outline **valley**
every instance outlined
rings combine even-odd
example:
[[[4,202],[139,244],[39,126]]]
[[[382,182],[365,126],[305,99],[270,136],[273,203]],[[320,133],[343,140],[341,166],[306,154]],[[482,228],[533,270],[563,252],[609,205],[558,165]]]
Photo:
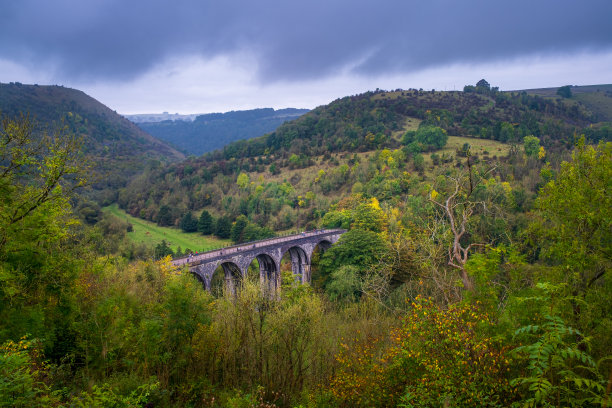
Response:
[[[612,286],[610,257],[612,133],[606,114],[611,98],[605,86],[501,92],[483,80],[460,91],[379,90],[343,97],[282,122],[258,136],[237,132],[244,137],[202,154],[186,156],[77,90],[1,83],[0,174],[0,401],[19,401],[15,406],[156,406],[305,408],[447,406],[449,401],[459,407],[533,405],[561,398],[567,406],[604,406],[609,400]],[[183,263],[192,253],[239,245],[197,279]],[[261,253],[249,242],[291,234],[285,253]],[[316,238],[333,231],[335,244]],[[266,110],[237,115],[277,114]],[[534,394],[533,384],[549,384]]]
[[[481,1],[211,1],[26,1],[3,1],[0,16],[0,408],[611,408],[612,402],[612,0]]]
[[[275,130],[281,124],[296,118],[307,112],[307,109],[295,109],[291,108],[276,110],[269,108],[244,111],[237,111],[196,115],[190,120],[140,120],[136,122],[140,128],[158,138],[178,147],[186,154],[197,156],[220,148],[232,142],[260,136]]]

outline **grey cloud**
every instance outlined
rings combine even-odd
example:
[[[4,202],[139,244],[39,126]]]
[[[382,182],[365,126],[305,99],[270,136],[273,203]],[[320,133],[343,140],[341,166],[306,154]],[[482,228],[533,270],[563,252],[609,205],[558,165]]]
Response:
[[[391,72],[409,72],[433,66],[461,62],[480,62],[533,54],[561,54],[584,50],[608,50],[612,48],[611,1],[532,0],[495,1],[487,0],[385,1],[331,0],[291,1],[284,0],[240,1],[187,0],[179,1],[148,0],[144,1],[107,0],[71,1],[24,0],[5,4],[0,15],[0,57],[33,66],[57,63],[62,76],[89,79],[127,79],[135,77],[167,57],[186,54],[197,54],[208,57],[245,50],[253,53],[258,59],[258,76],[263,81],[306,79],[328,75],[350,66],[361,75],[378,75]]]

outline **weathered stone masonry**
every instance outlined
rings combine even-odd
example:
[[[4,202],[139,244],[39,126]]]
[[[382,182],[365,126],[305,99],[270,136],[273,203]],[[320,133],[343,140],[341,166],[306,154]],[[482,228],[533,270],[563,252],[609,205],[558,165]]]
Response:
[[[206,289],[210,291],[213,274],[219,265],[223,268],[227,288],[233,291],[238,280],[245,277],[249,266],[256,257],[260,267],[260,281],[263,287],[271,291],[275,291],[279,288],[281,283],[280,268],[281,260],[285,253],[289,252],[291,260],[292,270],[297,279],[304,283],[309,283],[311,278],[310,272],[311,260],[314,249],[319,245],[323,251],[336,243],[345,230],[336,229],[332,230],[319,230],[306,232],[289,236],[252,242],[225,248],[175,260],[172,262],[176,266],[188,265],[190,271],[198,277]]]

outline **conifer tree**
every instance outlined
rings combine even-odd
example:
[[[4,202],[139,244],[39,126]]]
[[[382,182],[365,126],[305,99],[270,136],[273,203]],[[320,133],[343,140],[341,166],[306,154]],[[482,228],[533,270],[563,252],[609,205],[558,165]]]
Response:
[[[231,233],[232,224],[230,220],[227,216],[221,216],[217,221],[215,231],[215,235],[220,238],[225,239],[229,238]]]
[[[198,228],[198,221],[192,216],[191,212],[187,212],[182,218],[180,224],[180,228],[185,232],[196,232]]]
[[[214,221],[212,216],[207,210],[203,210],[199,218],[197,226],[197,230],[204,235],[211,235],[214,231],[213,225]]]

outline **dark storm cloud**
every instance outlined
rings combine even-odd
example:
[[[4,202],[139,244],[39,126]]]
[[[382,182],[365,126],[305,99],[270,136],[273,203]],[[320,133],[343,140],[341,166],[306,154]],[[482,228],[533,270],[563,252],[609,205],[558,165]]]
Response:
[[[524,55],[571,53],[577,51],[612,50],[612,1],[594,1],[537,0],[521,1],[470,0],[466,1],[358,1],[354,0],[266,1],[201,1],[57,0],[4,1],[0,18],[0,57],[38,68],[53,63],[64,77],[126,79],[136,76],[167,57],[194,54],[210,57],[246,50],[257,57],[258,77],[264,81],[306,79],[337,73],[344,69],[366,75],[414,71],[433,66],[458,62],[480,62]]]

